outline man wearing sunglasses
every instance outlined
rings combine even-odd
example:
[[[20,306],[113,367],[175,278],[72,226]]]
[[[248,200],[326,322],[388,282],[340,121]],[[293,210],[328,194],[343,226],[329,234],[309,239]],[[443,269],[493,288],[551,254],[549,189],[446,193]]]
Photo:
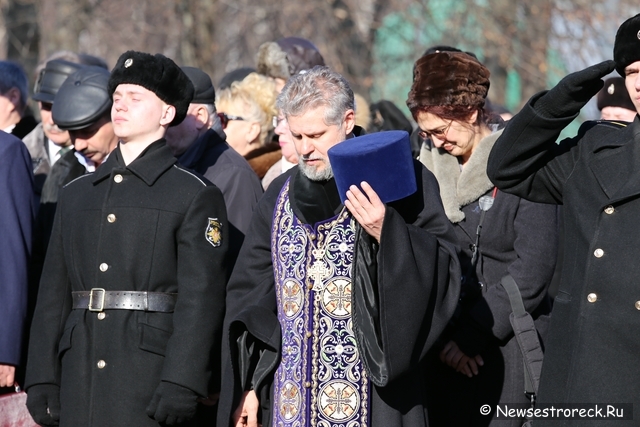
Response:
[[[229,120],[239,120],[243,118],[217,113],[215,105],[215,92],[209,75],[195,67],[181,67],[194,85],[195,90],[194,97],[189,106],[186,117],[182,123],[168,129],[165,136],[168,145],[181,164],[203,175],[220,189],[225,200],[230,228],[230,259],[234,262],[249,224],[254,209],[263,191],[259,180],[247,161],[225,142],[224,128]]]

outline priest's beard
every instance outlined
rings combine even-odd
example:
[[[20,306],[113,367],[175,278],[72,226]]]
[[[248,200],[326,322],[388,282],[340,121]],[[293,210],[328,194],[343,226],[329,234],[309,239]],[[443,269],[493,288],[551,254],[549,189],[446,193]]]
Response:
[[[312,166],[306,165],[305,160],[310,160],[310,156],[300,156],[298,163],[300,170],[304,176],[313,181],[325,181],[333,178],[333,171],[329,162],[328,159],[320,157],[321,158],[315,157],[312,159],[321,159],[325,166],[321,171]]]

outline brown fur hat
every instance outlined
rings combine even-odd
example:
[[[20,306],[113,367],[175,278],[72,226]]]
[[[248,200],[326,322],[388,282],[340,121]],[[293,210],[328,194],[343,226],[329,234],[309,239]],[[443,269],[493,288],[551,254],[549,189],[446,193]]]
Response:
[[[422,56],[415,64],[413,83],[408,95],[407,105],[414,115],[424,107],[435,106],[459,106],[483,108],[490,85],[489,81],[490,71],[476,59],[466,53],[458,52],[439,52]]]
[[[310,69],[317,65],[325,65],[324,59],[315,45],[307,39],[296,37],[287,37],[279,39],[275,42],[267,42],[262,44],[259,48],[257,56],[257,72],[264,75],[275,78],[281,78],[285,80],[301,71]]]

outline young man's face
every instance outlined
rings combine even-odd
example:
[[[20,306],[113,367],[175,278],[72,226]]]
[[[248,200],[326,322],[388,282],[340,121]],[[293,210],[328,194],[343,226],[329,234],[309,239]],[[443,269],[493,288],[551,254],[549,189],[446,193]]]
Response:
[[[167,110],[172,109],[175,113],[175,108],[164,103],[156,94],[141,86],[132,84],[119,84],[114,92],[111,114],[114,132],[117,137],[124,142],[138,141],[147,141],[151,139],[159,139],[164,135],[164,131],[175,115]]]
[[[118,139],[114,133],[112,123],[106,115],[85,129],[69,131],[75,150],[81,153],[86,157],[98,165],[102,163],[109,153],[116,147]]]
[[[628,65],[625,69],[625,85],[627,90],[636,109],[636,111],[640,111],[640,61],[636,61]]]
[[[355,114],[353,110],[347,110],[340,125],[327,125],[324,120],[326,107],[321,106],[310,110],[298,116],[289,116],[287,119],[295,148],[299,158],[299,166],[303,174],[312,180],[324,180],[332,176],[329,160],[327,153],[330,148],[346,139],[347,135],[351,133],[355,124]]]

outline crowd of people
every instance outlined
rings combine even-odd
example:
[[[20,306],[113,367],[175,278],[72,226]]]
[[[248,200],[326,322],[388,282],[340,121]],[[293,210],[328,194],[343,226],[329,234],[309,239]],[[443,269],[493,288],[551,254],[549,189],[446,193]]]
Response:
[[[0,302],[0,394],[21,386],[27,393],[26,407],[36,424],[44,426],[316,426],[320,427],[590,425],[626,425],[615,418],[539,418],[531,411],[500,418],[499,404],[532,410],[550,405],[630,404],[640,408],[636,358],[640,345],[633,326],[640,311],[640,294],[635,285],[640,147],[640,15],[626,19],[616,34],[613,58],[567,76],[553,88],[533,96],[515,116],[488,102],[491,72],[474,54],[449,46],[432,46],[415,63],[406,102],[412,121],[387,99],[368,105],[343,76],[329,68],[312,41],[291,36],[261,45],[255,66],[230,71],[216,86],[202,69],[178,65],[165,55],[125,51],[111,70],[100,57],[63,51],[54,53],[39,65],[32,100],[38,103],[40,123],[30,114],[28,77],[18,64],[0,60]],[[559,142],[560,133],[594,96],[602,119],[584,123],[576,136]]]

